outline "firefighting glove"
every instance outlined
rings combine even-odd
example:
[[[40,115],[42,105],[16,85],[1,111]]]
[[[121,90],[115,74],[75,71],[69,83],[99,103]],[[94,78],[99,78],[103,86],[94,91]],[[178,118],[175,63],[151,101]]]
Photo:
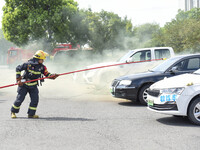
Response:
[[[53,80],[57,78],[59,75],[60,74],[52,74],[50,78],[50,79],[54,79]]]
[[[21,82],[22,77],[21,76],[15,80],[17,80],[18,87],[19,86],[23,86],[23,84],[25,83]]]

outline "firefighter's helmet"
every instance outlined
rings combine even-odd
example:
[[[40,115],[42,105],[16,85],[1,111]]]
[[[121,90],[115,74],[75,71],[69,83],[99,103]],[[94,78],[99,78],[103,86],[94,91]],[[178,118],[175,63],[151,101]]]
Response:
[[[42,60],[46,59],[47,56],[49,56],[49,54],[41,50],[38,50],[33,57],[33,58],[42,59]]]

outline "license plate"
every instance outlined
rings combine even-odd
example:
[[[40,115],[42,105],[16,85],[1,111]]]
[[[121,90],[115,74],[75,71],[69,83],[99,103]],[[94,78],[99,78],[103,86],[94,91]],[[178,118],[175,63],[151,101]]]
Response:
[[[153,106],[154,102],[153,100],[148,100],[148,104],[149,106]]]

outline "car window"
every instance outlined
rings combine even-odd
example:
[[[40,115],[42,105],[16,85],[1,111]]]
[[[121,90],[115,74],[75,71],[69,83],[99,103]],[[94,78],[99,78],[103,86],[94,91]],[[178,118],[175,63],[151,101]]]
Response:
[[[200,59],[198,58],[189,58],[191,59],[187,59],[180,62],[173,67],[177,67],[177,70],[180,71],[195,70],[199,69],[200,65]]]
[[[117,61],[119,62],[123,62],[127,61],[127,60],[134,52],[135,51],[130,51],[127,53],[122,57]]]
[[[186,70],[184,66],[185,66],[187,60],[184,60],[173,66],[174,67],[178,68],[175,70],[182,71]]]
[[[10,51],[9,52],[9,56],[11,56],[12,57],[17,55],[17,50],[12,50]]]
[[[145,50],[147,51],[141,51],[137,52],[132,56],[130,57],[132,58],[130,58],[132,62],[140,61],[151,60],[151,51],[149,50]]]
[[[170,53],[169,49],[156,49],[155,52],[155,59],[168,58],[170,58]]]
[[[199,69],[200,65],[200,59],[198,58],[192,58],[194,59],[189,59],[187,66],[187,70],[195,70]]]
[[[150,71],[160,72],[163,72],[167,70],[170,66],[174,64],[179,60],[182,58],[179,57],[173,57],[171,58],[166,60],[162,63],[157,66]]]

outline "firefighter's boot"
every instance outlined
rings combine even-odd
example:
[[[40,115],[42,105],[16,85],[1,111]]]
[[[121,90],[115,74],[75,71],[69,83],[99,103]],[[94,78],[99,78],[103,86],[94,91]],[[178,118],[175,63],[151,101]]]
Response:
[[[28,118],[39,118],[39,116],[37,115],[28,115]]]
[[[16,114],[12,112],[11,113],[11,117],[12,119],[17,118]]]

